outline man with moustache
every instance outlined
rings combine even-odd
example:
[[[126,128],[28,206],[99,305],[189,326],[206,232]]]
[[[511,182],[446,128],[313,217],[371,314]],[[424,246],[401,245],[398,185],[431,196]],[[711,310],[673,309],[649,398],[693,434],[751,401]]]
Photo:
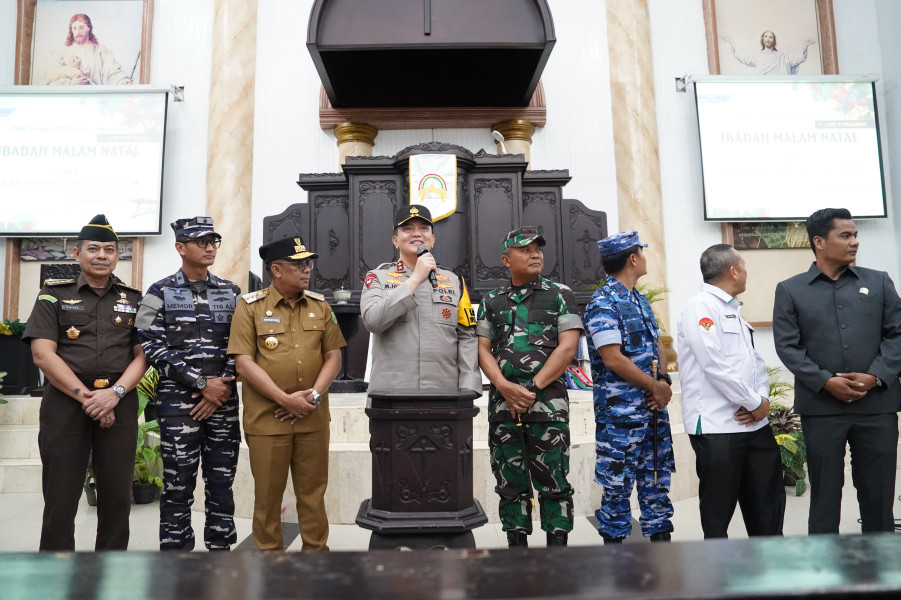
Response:
[[[704,283],[700,292],[693,296],[683,310],[678,325],[683,421],[695,454],[699,481],[700,516],[705,538],[724,538],[738,502],[748,536],[781,535],[786,501],[782,475],[781,452],[767,420],[769,385],[765,362],[754,347],[753,329],[740,315],[741,302],[735,297],[745,291],[748,275],[743,258],[729,244],[715,244],[701,254],[700,265]]]
[[[888,273],[854,265],[859,246],[858,231],[848,209],[825,208],[812,213],[806,223],[810,244],[816,259],[808,270],[776,285],[773,321],[774,339],[778,356],[795,377],[795,411],[800,414],[807,452],[811,492],[808,532],[813,533],[839,533],[846,444],[850,447],[852,479],[857,492],[862,532],[893,531],[898,432],[897,412],[901,407],[901,387],[897,378],[901,368],[901,300]]]
[[[361,298],[361,313],[364,326],[373,334],[372,367],[369,389],[382,391],[400,387],[406,388],[481,391],[482,382],[479,370],[474,314],[464,282],[454,272],[438,267],[430,250],[434,247],[435,237],[430,211],[424,205],[406,205],[397,210],[392,241],[399,254],[399,260],[382,264],[365,276]]]
[[[208,269],[214,264],[221,237],[214,230],[211,217],[200,216],[190,219],[180,219],[171,224],[175,234],[175,248],[183,262],[178,272],[155,283],[147,291],[137,317],[137,325],[146,359],[161,374],[156,398],[163,466],[163,487],[160,504],[160,549],[191,551],[196,540],[190,523],[198,467],[202,467],[205,497],[204,506],[206,519],[204,541],[208,550],[227,550],[237,541],[232,486],[237,466],[240,432],[234,362],[226,353],[232,317],[240,291],[236,284],[216,277]]]
[[[30,344],[35,363],[47,379],[40,411],[39,447],[41,456],[44,505],[40,550],[67,551],[75,550],[75,519],[88,463],[91,456],[98,490],[96,550],[127,550],[136,437],[138,396],[134,388],[147,368],[135,327],[135,315],[141,299],[140,291],[123,284],[113,273],[119,258],[118,237],[103,214],[95,216],[78,234],[74,254],[82,273],[75,279],[47,280],[39,294],[22,339]]]
[[[547,546],[566,546],[573,527],[573,489],[567,480],[570,452],[569,409],[568,396],[563,374],[575,355],[583,328],[574,296],[570,288],[542,278],[544,238],[536,227],[521,227],[508,233],[502,243],[502,262],[511,271],[510,283],[486,294],[480,304],[477,328],[480,367],[491,382],[488,407],[491,466],[497,482],[496,490],[500,497],[499,514],[510,547],[526,547],[532,530],[531,520],[533,488],[538,491],[542,530],[546,532]]]
[[[299,527],[305,553],[327,550],[328,526],[324,497],[328,481],[329,421],[328,389],[341,368],[340,349],[346,345],[334,314],[322,295],[308,290],[316,254],[305,246],[298,235],[274,241],[260,247],[259,253],[273,281],[268,288],[243,295],[234,314],[227,353],[234,356],[237,372],[243,379],[244,427],[255,491],[253,526],[253,538],[260,550],[282,550],[284,546],[281,524],[282,499],[290,469],[296,498]]]

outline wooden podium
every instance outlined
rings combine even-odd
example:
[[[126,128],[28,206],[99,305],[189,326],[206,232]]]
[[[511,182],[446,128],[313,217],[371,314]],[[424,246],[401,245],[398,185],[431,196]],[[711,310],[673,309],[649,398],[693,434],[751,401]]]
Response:
[[[372,498],[362,501],[356,520],[359,526],[373,531],[369,549],[394,549],[404,547],[419,549],[437,548],[475,548],[475,543],[471,530],[486,523],[487,517],[479,503],[473,496],[473,419],[480,410],[472,402],[479,394],[469,390],[446,392],[436,391],[396,390],[388,392],[370,391],[366,412],[370,419],[372,463]]]

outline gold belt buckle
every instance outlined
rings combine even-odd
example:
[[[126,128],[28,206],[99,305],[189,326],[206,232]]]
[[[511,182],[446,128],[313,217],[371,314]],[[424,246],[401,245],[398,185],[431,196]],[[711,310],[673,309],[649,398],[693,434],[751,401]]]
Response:
[[[94,380],[93,385],[94,389],[101,389],[105,388],[109,386],[109,380],[104,378],[99,378]]]

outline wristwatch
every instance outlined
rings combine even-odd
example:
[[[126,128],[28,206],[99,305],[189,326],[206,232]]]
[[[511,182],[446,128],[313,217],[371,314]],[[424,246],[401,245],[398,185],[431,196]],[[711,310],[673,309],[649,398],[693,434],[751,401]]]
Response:
[[[666,382],[671,388],[672,384],[672,379],[669,373],[665,373],[661,374],[658,374],[657,379]]]
[[[320,403],[322,399],[322,397],[320,393],[314,389],[311,390],[312,398],[312,402],[311,402],[314,406],[318,406]]]
[[[537,384],[534,379],[531,379],[526,382],[523,386],[527,391],[534,392],[539,390],[541,388],[538,388]]]
[[[199,391],[203,391],[207,385],[207,380],[203,377],[199,377],[195,382],[194,384],[194,388]]]
[[[124,398],[127,392],[125,387],[121,385],[114,385],[112,389],[117,396],[121,399]]]

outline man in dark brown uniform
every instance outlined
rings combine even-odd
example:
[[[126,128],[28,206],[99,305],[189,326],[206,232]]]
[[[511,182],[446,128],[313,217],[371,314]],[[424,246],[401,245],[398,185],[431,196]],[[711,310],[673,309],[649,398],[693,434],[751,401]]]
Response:
[[[134,389],[147,367],[133,323],[141,297],[139,290],[126,286],[112,274],[119,257],[117,236],[103,215],[97,215],[78,235],[74,255],[82,271],[77,279],[48,280],[40,292],[22,338],[31,345],[35,364],[44,372],[47,382],[40,410],[39,448],[43,465],[42,479],[44,508],[40,550],[75,550],[74,524],[89,457],[92,453],[98,492],[96,550],[126,550],[128,545],[134,449],[137,437],[137,394]]]
[[[273,283],[266,289],[243,295],[234,313],[227,353],[235,356],[236,370],[243,379],[244,426],[255,490],[254,514],[252,528],[254,541],[261,550],[280,550],[284,548],[281,526],[282,500],[290,467],[294,487],[303,553],[327,550],[328,526],[324,498],[328,478],[329,430],[328,388],[341,368],[340,349],[346,345],[333,313],[322,295],[307,291],[316,254],[304,246],[299,235],[261,246],[259,251]]]

